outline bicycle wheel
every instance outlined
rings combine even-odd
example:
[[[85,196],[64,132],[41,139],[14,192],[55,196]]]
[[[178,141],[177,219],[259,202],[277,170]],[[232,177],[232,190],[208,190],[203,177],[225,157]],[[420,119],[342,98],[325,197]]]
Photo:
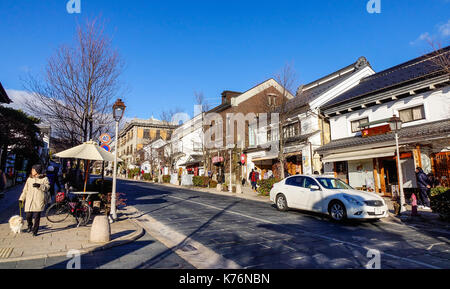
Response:
[[[47,209],[46,213],[46,217],[49,222],[54,223],[58,223],[62,222],[67,219],[70,213],[69,209],[67,205],[63,203],[54,203]]]
[[[91,212],[92,208],[85,202],[82,202],[78,208],[77,209],[76,217],[78,224],[78,226],[83,226],[88,224],[90,220]]]

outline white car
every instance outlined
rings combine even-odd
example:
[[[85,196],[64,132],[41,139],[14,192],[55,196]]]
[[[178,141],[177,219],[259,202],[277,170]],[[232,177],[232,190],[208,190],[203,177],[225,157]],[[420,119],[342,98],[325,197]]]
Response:
[[[280,211],[286,211],[291,208],[328,214],[333,220],[340,221],[347,218],[356,219],[380,219],[388,216],[388,209],[384,200],[375,193],[355,190],[344,182],[339,179],[325,176],[318,176],[296,175],[287,178],[274,185],[270,192],[270,199]]]

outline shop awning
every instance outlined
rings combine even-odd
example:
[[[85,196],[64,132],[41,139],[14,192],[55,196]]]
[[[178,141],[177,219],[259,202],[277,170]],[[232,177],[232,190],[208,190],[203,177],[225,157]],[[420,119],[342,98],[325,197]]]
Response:
[[[252,162],[261,161],[276,159],[279,156],[266,156],[268,157],[263,157],[252,159]]]
[[[388,147],[384,148],[371,149],[344,153],[332,154],[324,157],[322,160],[325,164],[326,163],[345,161],[376,158],[394,156],[396,149],[395,147]]]

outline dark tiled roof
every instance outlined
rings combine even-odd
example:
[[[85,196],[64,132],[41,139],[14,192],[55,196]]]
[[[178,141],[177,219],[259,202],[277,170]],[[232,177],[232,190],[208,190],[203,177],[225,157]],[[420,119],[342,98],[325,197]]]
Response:
[[[285,141],[286,145],[291,145],[301,143],[305,141],[311,136],[315,134],[320,131],[316,131],[314,132],[308,134],[300,135],[299,135],[292,137],[286,139]]]
[[[365,67],[370,65],[365,57],[360,57],[356,62],[339,70],[319,79],[312,82],[299,88],[296,97],[295,97],[287,102],[285,108],[286,111],[292,111],[296,109],[306,105],[313,101],[325,92],[352,76],[356,72]]]
[[[362,79],[359,85],[344,93],[325,104],[322,108],[324,110],[338,104],[342,104],[348,101],[360,98],[383,91],[388,89],[421,79],[424,77],[442,72],[442,68],[434,60],[438,54],[450,57],[450,46],[447,46],[437,53],[435,52],[425,55],[388,69]]]
[[[386,134],[378,135],[364,138],[360,136],[334,140],[318,149],[317,148],[317,152],[322,153],[332,150],[342,149],[350,147],[354,147],[363,145],[367,145],[379,143],[392,141],[393,143],[395,140],[395,135],[392,133],[388,133]],[[450,133],[450,119],[446,119],[448,120],[439,121],[403,128],[399,132],[399,138],[404,138],[425,137],[429,136],[438,135],[444,136],[446,134]]]
[[[6,92],[1,83],[0,84],[0,103],[6,103],[8,104],[12,102],[10,98],[8,96]]]

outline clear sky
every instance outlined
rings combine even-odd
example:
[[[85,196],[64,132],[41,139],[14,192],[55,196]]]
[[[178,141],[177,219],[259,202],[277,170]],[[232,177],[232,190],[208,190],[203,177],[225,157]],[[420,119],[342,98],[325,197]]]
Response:
[[[107,30],[113,37],[113,44],[127,64],[121,79],[129,88],[127,95],[120,95],[127,104],[126,117],[150,118],[153,114],[157,118],[162,110],[178,107],[192,115],[194,91],[201,91],[213,104],[218,104],[222,90],[244,91],[273,76],[287,63],[291,63],[296,71],[297,80],[295,86],[310,82],[356,61],[358,57],[365,56],[377,72],[429,52],[429,47],[424,39],[429,37],[437,39],[448,45],[450,34],[450,0],[381,0],[381,14],[369,14],[366,9],[367,0],[252,1],[246,0],[210,1],[96,0],[81,0],[81,14],[69,14],[66,10],[66,0],[0,0],[0,56],[1,62],[0,79],[6,90],[23,90],[21,79],[27,72],[38,73],[42,71],[48,59],[59,45],[72,43],[77,23],[82,23],[86,17],[102,16],[107,22]]]

